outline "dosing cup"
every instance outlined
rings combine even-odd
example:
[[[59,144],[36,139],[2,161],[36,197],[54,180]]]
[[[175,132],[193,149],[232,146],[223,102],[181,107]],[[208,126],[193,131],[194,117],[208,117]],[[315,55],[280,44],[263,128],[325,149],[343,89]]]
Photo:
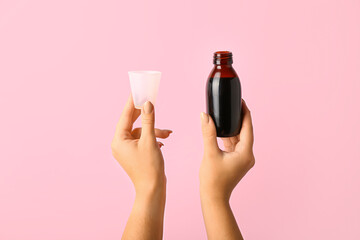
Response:
[[[150,101],[154,106],[156,101],[161,77],[161,72],[157,71],[128,71],[130,83],[134,104],[136,109],[141,109],[143,105],[146,101]]]

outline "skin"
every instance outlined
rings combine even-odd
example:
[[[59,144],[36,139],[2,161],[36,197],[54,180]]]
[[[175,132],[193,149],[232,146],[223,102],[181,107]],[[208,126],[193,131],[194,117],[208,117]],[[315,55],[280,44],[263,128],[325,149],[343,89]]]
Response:
[[[130,96],[117,125],[115,134],[111,146],[113,155],[120,164],[130,178],[135,188],[136,195],[132,210],[123,234],[122,239],[150,240],[162,239],[163,229],[163,221],[166,193],[166,178],[164,170],[164,160],[160,148],[164,145],[160,142],[157,142],[156,138],[167,138],[172,131],[168,130],[155,129],[154,126],[155,121],[154,108],[150,102],[146,102],[142,110],[134,108],[132,97]],[[133,124],[141,113],[142,128],[133,129]]]
[[[215,126],[213,121],[209,115],[205,113],[201,113],[201,121],[204,146],[204,154],[199,173],[200,181],[200,189],[201,203],[207,234],[209,240],[216,239],[225,239],[229,240],[236,239],[243,239],[231,209],[229,201],[232,192],[238,183],[255,164],[255,160],[253,152],[253,143],[254,139],[252,122],[250,112],[243,100],[242,106],[243,112],[243,121],[241,131],[238,136],[222,139],[225,147],[225,151],[220,150],[217,143]]]
[[[163,231],[163,222],[166,194],[166,178],[164,170],[164,160],[160,149],[164,145],[155,138],[168,138],[172,130],[163,130],[154,128],[155,118],[153,105],[147,101],[141,111],[134,108],[132,97],[130,96],[117,125],[115,134],[111,146],[113,155],[131,179],[135,189],[136,195],[132,210],[125,228],[122,239],[145,240],[153,240],[162,239]],[[201,121],[204,145],[204,154],[200,169],[200,189],[201,203],[208,239],[224,239],[228,240],[237,239],[243,239],[229,204],[231,193],[237,184],[254,165],[255,161],[252,149],[253,145],[253,130],[250,112],[243,101],[243,123],[239,136],[223,139],[225,151],[220,150],[217,144],[215,124],[212,119],[205,113],[201,113]],[[142,128],[133,129],[133,123],[141,114]]]

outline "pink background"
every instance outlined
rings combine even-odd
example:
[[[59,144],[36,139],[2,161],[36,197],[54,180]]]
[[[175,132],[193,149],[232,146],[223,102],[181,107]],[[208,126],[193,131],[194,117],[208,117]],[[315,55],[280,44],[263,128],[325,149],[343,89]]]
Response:
[[[234,66],[241,79],[244,97],[252,111],[256,139],[254,149],[257,162],[254,168],[241,182],[231,197],[232,206],[245,239],[360,239],[360,35],[360,2],[355,0],[333,1],[318,0],[290,1],[286,0],[230,1],[159,1],[96,1],[0,0],[0,240],[97,239],[120,239],[134,199],[134,191],[128,178],[111,155],[110,146],[114,128],[130,90],[127,70],[161,70],[163,75],[156,107],[157,127],[174,129],[174,133],[163,148],[168,184],[164,239],[205,239],[198,189],[198,172],[202,154],[202,144],[199,113],[205,110],[205,83],[212,66],[212,53],[217,50],[231,50],[234,55]]]

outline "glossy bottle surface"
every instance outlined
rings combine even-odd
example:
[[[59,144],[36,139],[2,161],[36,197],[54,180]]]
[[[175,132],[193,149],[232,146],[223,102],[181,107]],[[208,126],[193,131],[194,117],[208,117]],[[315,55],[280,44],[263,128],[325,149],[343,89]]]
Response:
[[[240,133],[241,123],[241,87],[239,79],[235,71],[232,67],[232,54],[229,52],[216,52],[214,58],[215,66],[209,76],[206,89],[207,105],[207,112],[212,118],[214,120],[218,137],[230,137],[238,135]],[[219,60],[219,58],[224,57]]]

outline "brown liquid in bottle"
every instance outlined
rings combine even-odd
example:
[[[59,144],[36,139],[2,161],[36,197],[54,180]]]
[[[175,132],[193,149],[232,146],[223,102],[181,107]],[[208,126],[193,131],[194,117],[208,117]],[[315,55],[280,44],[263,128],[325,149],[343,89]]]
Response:
[[[232,53],[228,51],[220,51],[214,53],[214,67],[211,72],[207,82],[206,92],[207,102],[207,112],[212,118],[215,124],[218,137],[230,137],[238,135],[240,133],[241,123],[241,87],[239,79],[235,71],[232,66],[233,61],[232,58]]]

